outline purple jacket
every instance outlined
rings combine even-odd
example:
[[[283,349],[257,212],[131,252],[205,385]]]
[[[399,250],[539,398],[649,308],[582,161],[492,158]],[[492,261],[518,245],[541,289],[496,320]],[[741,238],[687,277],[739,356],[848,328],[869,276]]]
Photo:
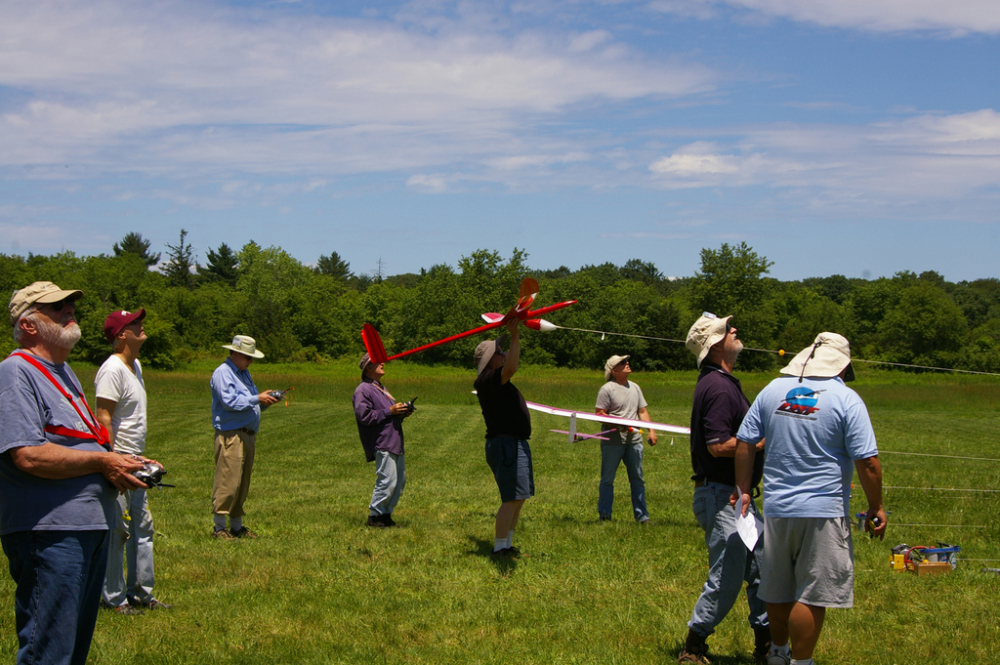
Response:
[[[394,402],[378,382],[365,377],[355,391],[352,400],[360,437],[367,461],[374,461],[376,449],[399,455],[404,454],[404,439],[402,427],[402,418],[393,416],[390,410]]]

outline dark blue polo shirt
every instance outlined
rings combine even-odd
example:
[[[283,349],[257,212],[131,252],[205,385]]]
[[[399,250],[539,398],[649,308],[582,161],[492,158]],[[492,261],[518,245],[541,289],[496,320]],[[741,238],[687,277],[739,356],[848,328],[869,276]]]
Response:
[[[707,480],[727,485],[735,485],[735,464],[733,457],[714,457],[708,450],[707,445],[723,442],[735,436],[750,406],[750,402],[743,394],[740,381],[717,365],[703,360],[695,391],[692,410],[690,440],[693,475],[692,480]],[[752,486],[759,484],[763,470],[764,455],[755,455]]]

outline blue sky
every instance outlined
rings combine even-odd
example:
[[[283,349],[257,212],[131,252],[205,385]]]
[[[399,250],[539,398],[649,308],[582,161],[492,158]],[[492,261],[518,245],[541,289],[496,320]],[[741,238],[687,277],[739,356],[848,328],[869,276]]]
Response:
[[[354,2],[284,1],[0,0],[0,253],[107,253],[126,232],[137,231],[161,251],[185,228],[200,260],[220,243],[278,245],[306,264],[335,250],[359,273],[403,273],[457,260],[477,249],[525,249],[537,270],[637,259],[654,262],[665,275],[688,276],[698,270],[700,248],[744,241],[775,263],[770,274],[782,280],[837,274],[868,277],[934,269],[952,281],[1000,276],[1000,5],[992,0],[604,0],[505,2]]]

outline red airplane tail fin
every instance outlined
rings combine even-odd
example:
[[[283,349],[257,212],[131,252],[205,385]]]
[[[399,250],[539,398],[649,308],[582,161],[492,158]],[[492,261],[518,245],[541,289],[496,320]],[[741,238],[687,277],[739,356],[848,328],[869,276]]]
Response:
[[[370,323],[365,323],[361,331],[362,339],[371,362],[377,364],[387,362],[388,356],[377,330]]]

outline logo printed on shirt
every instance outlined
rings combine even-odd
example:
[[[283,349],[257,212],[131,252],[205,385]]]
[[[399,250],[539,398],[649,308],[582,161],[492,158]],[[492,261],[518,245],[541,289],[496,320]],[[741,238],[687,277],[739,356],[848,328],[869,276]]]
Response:
[[[817,420],[811,415],[820,410],[816,405],[818,403],[819,395],[823,390],[815,390],[802,386],[798,386],[787,393],[783,402],[776,410],[776,414],[780,415],[804,418],[811,420]]]

